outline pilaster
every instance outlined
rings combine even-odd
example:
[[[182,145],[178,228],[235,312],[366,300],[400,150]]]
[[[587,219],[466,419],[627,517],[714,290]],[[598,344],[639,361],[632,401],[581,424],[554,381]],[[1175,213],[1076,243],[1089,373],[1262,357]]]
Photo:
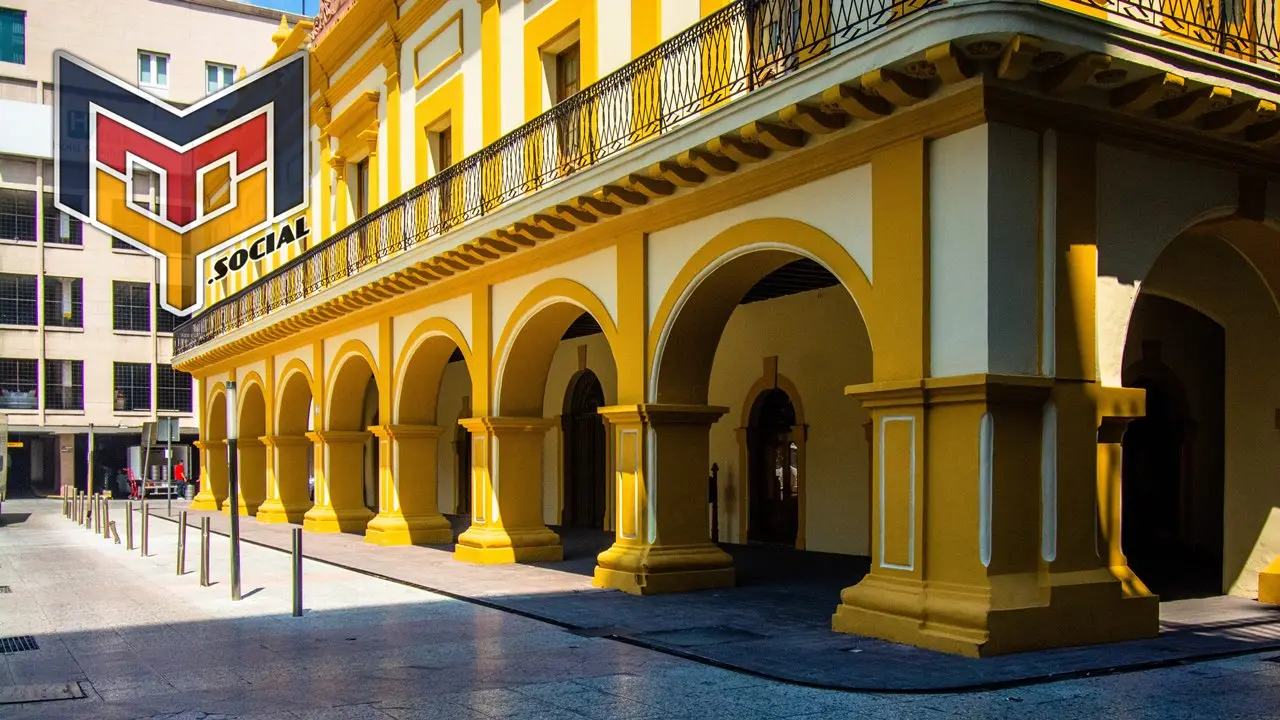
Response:
[[[314,505],[305,514],[303,524],[304,530],[321,533],[349,532],[362,533],[373,515],[363,504],[362,486],[363,468],[363,447],[370,433],[361,431],[314,431],[306,434],[314,442],[317,455],[317,466],[323,465],[324,473],[317,473]]]
[[[615,544],[598,556],[593,585],[641,595],[734,586],[735,577],[730,556],[710,541],[707,513],[706,469],[709,465],[709,427],[728,410],[722,407],[646,404],[599,408],[613,434],[616,509]]]
[[[388,472],[379,480],[382,484],[379,495],[381,502],[378,515],[368,524],[364,541],[378,545],[435,545],[452,543],[454,539],[451,523],[439,513],[437,502],[437,455],[438,439],[444,428],[424,425],[381,425],[369,428],[380,442],[380,455],[388,459]]]
[[[261,438],[267,450],[268,476],[267,499],[257,510],[256,519],[263,523],[302,523],[305,514],[311,505],[308,495],[307,449],[314,443],[306,437],[296,436],[269,435]]]
[[[480,417],[460,421],[472,434],[472,526],[459,536],[454,556],[457,560],[490,564],[535,561],[557,561],[564,558],[559,536],[544,525],[542,502],[542,460],[543,436],[553,426],[550,420],[540,418]]]

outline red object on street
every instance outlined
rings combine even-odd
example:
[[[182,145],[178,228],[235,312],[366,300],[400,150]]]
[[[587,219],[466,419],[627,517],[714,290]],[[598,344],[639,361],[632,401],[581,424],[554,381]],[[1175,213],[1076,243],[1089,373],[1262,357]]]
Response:
[[[177,482],[186,482],[185,470],[182,462],[178,462],[174,467],[174,477]]]

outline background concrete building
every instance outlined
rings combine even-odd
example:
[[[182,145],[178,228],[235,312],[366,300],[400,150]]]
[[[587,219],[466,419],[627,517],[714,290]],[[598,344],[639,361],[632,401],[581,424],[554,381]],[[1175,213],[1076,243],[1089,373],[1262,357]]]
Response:
[[[224,0],[1,0],[0,5],[0,241],[0,411],[9,415],[11,486],[31,485],[36,491],[55,492],[59,484],[85,487],[89,426],[94,426],[96,482],[125,466],[128,446],[137,445],[142,422],[161,416],[177,416],[193,440],[197,429],[190,376],[172,369],[170,334],[179,319],[156,306],[157,265],[152,258],[56,210],[53,197],[53,51],[64,49],[175,104],[189,104],[233,82],[242,68],[257,68],[275,49],[271,39],[282,13]],[[157,454],[151,464],[164,463]]]

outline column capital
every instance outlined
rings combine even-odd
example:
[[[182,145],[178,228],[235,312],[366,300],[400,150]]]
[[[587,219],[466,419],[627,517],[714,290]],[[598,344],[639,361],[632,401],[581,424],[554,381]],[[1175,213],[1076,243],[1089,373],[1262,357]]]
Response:
[[[624,405],[601,407],[596,412],[612,425],[646,423],[652,425],[711,425],[729,411],[728,407],[684,404],[668,404],[651,403],[636,405]]]
[[[282,447],[296,447],[313,445],[314,441],[304,436],[298,435],[267,435],[259,438],[266,446],[271,448]]]
[[[366,431],[314,431],[306,433],[306,437],[316,443],[328,445],[357,444],[365,442],[369,438],[370,433]]]
[[[225,446],[226,442],[225,440],[196,440],[193,444],[198,450],[212,450],[217,447]]]
[[[540,417],[478,417],[460,419],[458,423],[472,433],[490,433],[498,435],[523,433],[538,434],[544,433],[554,427],[554,420]]]
[[[341,170],[345,167],[346,159],[344,156],[337,154],[333,154],[328,160],[329,167],[335,170]]]
[[[976,402],[1042,402],[1048,398],[1054,384],[1053,379],[1045,377],[984,374],[875,382],[846,386],[845,394],[861,401],[866,408],[903,407]]]
[[[369,431],[378,438],[390,440],[427,439],[437,438],[444,432],[445,428],[440,426],[430,425],[392,424],[388,425],[369,426]]]

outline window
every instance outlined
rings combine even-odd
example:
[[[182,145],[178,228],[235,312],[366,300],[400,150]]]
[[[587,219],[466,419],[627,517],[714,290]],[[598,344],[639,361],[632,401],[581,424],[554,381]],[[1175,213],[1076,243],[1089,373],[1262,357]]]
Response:
[[[170,365],[157,365],[157,404],[159,410],[188,413],[192,412],[193,385],[191,375],[187,373],[173,369]]]
[[[118,238],[113,237],[111,244],[112,249],[139,252],[135,247],[124,241]]]
[[[38,385],[37,381],[38,363],[37,359],[0,359],[0,409],[19,410],[38,410]]]
[[[0,62],[6,62],[18,64],[25,64],[25,11],[0,7]]]
[[[38,311],[36,306],[37,300],[36,275],[0,274],[0,325],[26,325],[33,326],[37,324]]]
[[[355,167],[355,191],[354,202],[356,219],[362,218],[368,214],[369,210],[369,162],[367,158],[358,162]]]
[[[69,245],[83,245],[83,227],[81,221],[56,208],[53,193],[47,191],[44,195],[44,241],[47,243]]]
[[[151,289],[148,283],[113,281],[113,329],[119,331],[133,331],[146,332],[151,330],[150,316],[151,312],[150,304]]]
[[[83,383],[83,362],[76,360],[61,360],[47,359],[45,366],[45,410],[84,410]]]
[[[445,170],[453,164],[452,149],[452,129],[450,125],[445,125],[436,134],[436,162],[437,173]],[[440,218],[443,230],[448,228],[451,224],[451,198],[452,182],[440,186]]]
[[[183,322],[183,318],[170,312],[162,307],[159,301],[159,296],[160,288],[157,284],[156,289],[157,300],[156,301],[156,318],[157,332],[162,333],[172,333],[175,327]]]
[[[169,55],[144,51],[139,51],[138,55],[139,61],[139,86],[151,88],[167,89],[169,84],[168,73]]]
[[[133,363],[115,362],[114,367],[114,410],[118,412],[150,411],[151,364],[147,363]]]
[[[235,73],[235,66],[209,62],[206,65],[206,94],[212,94],[233,84]]]
[[[44,323],[46,327],[65,327],[78,328],[83,327],[82,288],[82,279],[65,277],[45,276],[44,283]]]
[[[36,242],[36,192],[0,188],[0,239],[32,242]]]
[[[556,55],[556,91],[553,99],[555,103],[560,103],[580,90],[580,47],[578,43],[575,43]]]
[[[588,130],[594,126],[590,113],[591,107],[583,105],[580,112],[562,115],[557,127],[560,168],[567,173],[581,167],[579,161],[584,152],[590,153],[592,139]],[[553,99],[555,103],[562,103],[581,89],[581,69],[580,46],[575,42],[555,56],[555,83]]]

